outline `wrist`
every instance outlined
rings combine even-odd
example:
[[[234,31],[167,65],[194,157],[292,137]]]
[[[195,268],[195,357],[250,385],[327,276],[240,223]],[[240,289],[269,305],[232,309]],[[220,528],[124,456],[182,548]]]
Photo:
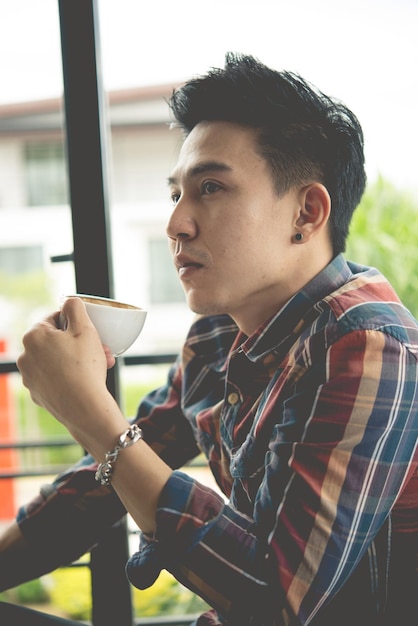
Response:
[[[77,420],[71,419],[67,419],[66,426],[70,433],[83,449],[90,453],[93,458],[99,462],[103,459],[107,451],[111,449],[114,445],[121,433],[127,429],[130,425],[128,421],[123,415],[113,396],[109,393],[108,395],[100,396],[96,398],[96,402],[91,402],[80,410]]]
[[[20,528],[16,520],[13,520],[2,532],[0,536],[0,553],[24,549],[28,545],[26,540],[22,533],[21,534]]]
[[[135,424],[131,426],[120,435],[116,444],[113,448],[106,453],[104,461],[99,464],[95,476],[95,478],[101,485],[110,486],[113,472],[113,467],[116,462],[121,451],[133,445],[138,441],[143,438],[142,430]]]

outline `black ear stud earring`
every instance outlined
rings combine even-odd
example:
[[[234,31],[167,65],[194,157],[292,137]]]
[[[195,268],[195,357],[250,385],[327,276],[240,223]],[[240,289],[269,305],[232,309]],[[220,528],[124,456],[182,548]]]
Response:
[[[294,238],[296,242],[298,242],[302,241],[303,238],[303,234],[299,232],[295,234]]]

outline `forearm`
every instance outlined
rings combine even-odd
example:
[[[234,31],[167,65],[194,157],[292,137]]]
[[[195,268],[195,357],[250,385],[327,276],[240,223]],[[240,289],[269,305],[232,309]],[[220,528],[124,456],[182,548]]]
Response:
[[[119,450],[117,458],[113,465],[110,483],[127,510],[142,531],[153,533],[155,526],[155,519],[157,504],[162,490],[171,473],[171,468],[141,439],[134,444]],[[79,441],[84,448],[88,450],[98,463],[105,461],[106,453],[114,449],[118,442],[120,436],[130,427],[129,423],[122,414],[117,404],[110,395],[98,396],[93,404],[89,406],[84,415],[82,423],[83,429],[73,429],[73,434]],[[102,416],[100,428],[88,428],[83,425],[94,422],[98,415]]]
[[[140,529],[149,534],[153,534],[155,530],[157,505],[162,491],[172,472],[171,468],[160,459],[142,439],[131,447],[124,449],[119,456],[112,477],[112,485],[121,500]]]

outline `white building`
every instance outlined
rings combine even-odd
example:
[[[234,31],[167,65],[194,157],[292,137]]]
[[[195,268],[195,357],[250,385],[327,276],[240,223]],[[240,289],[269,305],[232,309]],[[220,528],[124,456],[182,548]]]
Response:
[[[170,130],[167,100],[173,85],[119,91],[108,94],[108,100],[110,205],[116,297],[136,303],[149,311],[144,331],[131,350],[136,353],[176,351],[180,345],[192,317],[185,303],[184,295],[171,263],[165,232],[165,225],[171,209],[166,180],[176,159],[181,141],[179,130]],[[51,257],[71,254],[73,248],[70,210],[68,200],[64,137],[63,103],[61,99],[0,105],[0,336],[6,339],[13,350],[24,326],[59,303],[61,295],[75,291],[72,262],[51,263]],[[38,272],[47,276],[51,286],[51,302],[45,302],[45,295],[33,293],[24,301],[16,291],[26,275],[30,282]]]

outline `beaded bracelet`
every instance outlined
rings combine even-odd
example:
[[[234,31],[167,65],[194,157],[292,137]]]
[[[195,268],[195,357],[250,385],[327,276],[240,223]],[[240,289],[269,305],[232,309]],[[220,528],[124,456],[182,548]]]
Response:
[[[135,424],[134,424],[121,434],[117,444],[114,449],[106,453],[104,462],[99,464],[94,478],[102,485],[108,486],[110,485],[113,471],[113,466],[118,457],[120,450],[131,446],[139,440],[143,438],[143,431]]]

